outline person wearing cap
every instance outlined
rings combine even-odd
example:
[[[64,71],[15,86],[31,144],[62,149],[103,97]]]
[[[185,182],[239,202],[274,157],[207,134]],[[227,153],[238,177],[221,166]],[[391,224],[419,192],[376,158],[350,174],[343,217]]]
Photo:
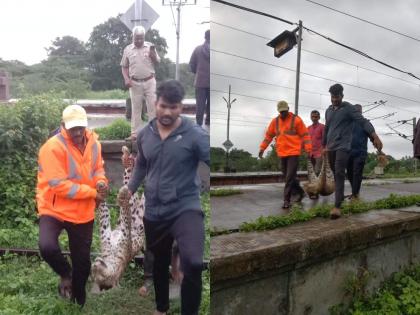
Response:
[[[304,198],[304,191],[300,186],[297,177],[297,172],[299,156],[301,155],[302,145],[308,156],[311,152],[312,148],[311,140],[307,129],[302,119],[289,111],[289,107],[287,101],[279,101],[277,107],[279,115],[271,121],[266,131],[264,140],[260,144],[259,158],[262,158],[265,150],[271,142],[274,137],[276,137],[276,141],[275,145],[277,154],[280,159],[285,180],[284,199],[283,209],[289,209],[292,195],[299,195],[297,202]]]
[[[210,155],[209,134],[202,128],[192,122],[187,118],[180,116],[182,109],[182,101],[186,91],[178,80],[170,80],[162,83],[157,89],[156,116],[138,135],[137,140],[138,153],[136,159],[133,173],[128,184],[129,193],[126,199],[119,201],[123,204],[129,202],[130,195],[134,193],[145,179],[145,204],[144,223],[146,239],[146,246],[154,253],[153,274],[155,293],[156,310],[154,314],[166,314],[169,308],[169,278],[168,273],[172,255],[172,246],[175,239],[179,251],[180,265],[183,276],[181,284],[181,314],[198,314],[202,289],[202,278],[204,243],[204,217],[200,201],[200,182],[197,177],[197,171],[199,160],[210,165]]]
[[[154,105],[156,100],[155,92],[156,88],[155,71],[154,66],[160,62],[160,58],[156,51],[155,46],[151,43],[145,41],[145,29],[141,26],[135,26],[132,32],[133,42],[124,49],[122,59],[120,64],[122,68],[122,73],[124,80],[125,86],[129,88],[132,107],[131,120],[131,138],[134,140],[139,130],[143,128],[146,124],[142,119],[142,112],[143,102],[145,99],[148,117],[149,121],[155,117],[155,109]]]
[[[189,64],[191,71],[195,74],[195,78],[194,82],[196,99],[197,108],[196,117],[196,122],[200,127],[203,123],[204,113],[206,113],[205,125],[210,126],[210,30],[205,31],[205,42],[201,45],[197,46],[194,50],[191,56]]]
[[[343,100],[343,86],[340,84],[335,84],[330,87],[329,91],[331,96],[331,104],[327,109],[325,115],[325,126],[323,140],[323,145],[324,149],[327,153],[331,168],[334,174],[335,184],[335,203],[330,212],[330,219],[338,219],[341,215],[341,205],[344,199],[344,192],[345,172],[347,165],[351,148],[352,140],[352,132],[354,124],[359,124],[363,130],[367,133],[372,140],[374,146],[380,151],[382,150],[382,143],[375,131],[371,123],[351,104]]]
[[[96,134],[85,127],[88,125],[86,111],[79,105],[70,105],[64,109],[62,119],[62,126],[59,132],[47,140],[41,147],[39,152],[36,197],[39,220],[39,248],[42,257],[61,278],[58,289],[60,295],[65,298],[69,298],[81,306],[85,305],[86,295],[85,286],[89,276],[91,264],[90,256],[94,219],[94,211],[96,204],[104,200],[107,194],[108,183],[104,170],[100,143]],[[58,240],[59,236],[64,229],[68,233],[71,266],[62,254]]]

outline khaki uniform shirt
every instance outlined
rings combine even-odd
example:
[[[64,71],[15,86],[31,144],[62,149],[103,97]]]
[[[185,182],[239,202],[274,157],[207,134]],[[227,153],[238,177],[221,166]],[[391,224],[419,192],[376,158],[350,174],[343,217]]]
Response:
[[[151,43],[145,41],[141,48],[137,48],[133,43],[127,46],[124,50],[122,59],[120,63],[121,67],[129,68],[129,78],[142,79],[146,78],[155,73],[154,65],[153,62],[149,56]],[[157,53],[156,53],[158,62],[161,61]]]

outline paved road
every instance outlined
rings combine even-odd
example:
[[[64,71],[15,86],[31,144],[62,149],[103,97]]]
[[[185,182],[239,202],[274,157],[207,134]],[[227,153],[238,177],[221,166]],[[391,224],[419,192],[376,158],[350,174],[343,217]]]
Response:
[[[242,191],[242,194],[223,197],[211,197],[211,221],[212,227],[219,230],[224,229],[237,229],[242,222],[252,221],[261,216],[274,215],[279,215],[288,213],[282,209],[284,183],[275,184],[245,185],[219,187],[225,189],[237,189]],[[398,180],[368,180],[364,181],[361,191],[361,199],[367,201],[371,201],[386,197],[392,193],[404,195],[420,193],[420,179],[402,179]],[[305,197],[302,202],[305,210],[316,204],[333,203],[334,199],[334,194],[326,197],[321,197],[315,201]],[[345,194],[350,194],[352,190],[346,181]]]

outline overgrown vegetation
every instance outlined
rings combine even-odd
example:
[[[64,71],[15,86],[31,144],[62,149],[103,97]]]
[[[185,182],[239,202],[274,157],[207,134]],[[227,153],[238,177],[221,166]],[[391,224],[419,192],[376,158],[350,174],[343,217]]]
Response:
[[[374,293],[370,295],[367,293],[366,286],[369,275],[366,270],[362,276],[353,276],[347,281],[346,290],[350,298],[350,304],[346,305],[342,303],[334,306],[330,309],[330,313],[334,315],[377,315],[381,314],[398,315],[402,314],[411,315],[420,314],[420,264],[407,270],[396,273],[387,281]]]
[[[65,105],[61,99],[49,94],[44,94],[23,99],[14,105],[0,106],[0,219],[1,225],[15,228],[22,223],[27,224],[24,219],[33,220],[36,214],[34,198],[38,151],[41,145],[48,137],[49,132],[55,129],[60,123],[62,111]]]
[[[105,127],[97,128],[95,128],[95,132],[99,135],[100,140],[118,140],[125,139],[130,136],[131,132],[131,126],[129,122],[127,122],[124,118],[120,118],[115,120],[111,124]]]
[[[324,205],[318,205],[306,211],[302,211],[297,205],[293,207],[289,214],[278,216],[262,216],[252,222],[247,222],[240,224],[239,231],[245,232],[270,230],[290,225],[295,223],[307,221],[317,217],[328,218],[330,210],[334,207],[331,203]],[[401,196],[403,195],[390,194],[389,197],[370,202],[358,202],[344,203],[342,207],[342,214],[347,215],[365,212],[376,209],[389,209],[402,208],[414,205],[420,201],[420,195],[416,194],[417,195]],[[232,231],[214,230],[210,232],[212,236],[224,234],[228,234]]]
[[[49,94],[27,97],[14,105],[0,106],[0,247],[38,249],[38,227],[36,223],[35,193],[38,149],[48,137],[49,132],[59,126],[62,111],[65,105],[59,97]],[[77,308],[59,299],[57,293],[57,283],[58,279],[47,265],[36,258],[27,258],[7,255],[0,259],[0,314],[81,314]],[[143,314],[152,313],[154,306],[152,299],[141,299],[136,292],[140,282],[141,270],[131,264],[125,275],[121,288],[96,296],[91,296],[83,312],[85,314]],[[210,247],[209,224],[210,207],[208,193],[202,195],[202,204],[205,214],[206,231],[205,256],[208,260]],[[201,314],[208,314],[210,301],[209,272],[203,273],[204,287]],[[95,223],[92,248],[93,252],[99,252],[99,226]],[[60,236],[60,245],[66,251],[68,244],[66,232]],[[116,204],[116,189],[112,189],[107,201],[111,204]],[[111,207],[111,218],[114,224],[119,213],[118,207]],[[171,314],[178,314],[176,306]]]

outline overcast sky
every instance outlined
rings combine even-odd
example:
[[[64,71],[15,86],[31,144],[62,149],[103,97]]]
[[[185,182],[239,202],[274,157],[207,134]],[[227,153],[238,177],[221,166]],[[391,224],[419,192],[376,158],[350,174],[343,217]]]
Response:
[[[236,148],[247,150],[256,156],[266,128],[272,118],[276,116],[276,101],[285,99],[294,112],[295,75],[297,51],[296,47],[280,58],[274,58],[273,50],[265,44],[285,30],[293,30],[295,26],[211,1],[212,36],[211,71],[212,106],[211,145],[219,148],[226,139],[226,125],[227,109],[222,97],[227,97],[228,85],[232,86],[232,98],[237,98],[231,109],[230,138]],[[338,82],[344,85],[344,100],[365,105],[384,100],[386,104],[366,113],[365,117],[372,118],[396,112],[391,118],[371,120],[384,144],[384,152],[398,158],[412,154],[412,143],[396,135],[387,135],[391,130],[386,124],[394,125],[398,131],[407,135],[412,135],[412,126],[406,124],[398,127],[396,121],[418,116],[420,103],[420,81],[374,62],[304,30],[302,48],[299,114],[308,126],[311,122],[309,116],[312,109],[319,109],[323,123],[325,110],[330,105],[329,86]],[[271,0],[247,1],[231,0],[230,2],[270,14],[296,23],[301,19],[304,26],[362,51],[389,64],[420,76],[420,18],[420,2],[413,0],[366,1],[362,0],[338,1],[315,0],[320,3],[419,39],[414,40],[327,9],[304,0]],[[278,66],[273,66],[239,58],[226,53],[260,61]],[[263,82],[268,84],[245,81],[231,77]],[[323,57],[316,54],[321,54],[344,62]],[[369,143],[369,152],[374,150]],[[379,91],[384,93],[373,92],[366,89]]]
[[[88,40],[93,27],[121,13],[125,13],[135,0],[5,0],[0,0],[0,58],[7,60],[19,60],[29,65],[39,62],[47,57],[45,48],[50,46],[52,41],[57,37],[62,37],[68,35],[73,36],[85,42]],[[210,0],[197,0],[197,5],[191,5],[183,6],[181,13],[181,35],[180,62],[188,62],[193,49],[204,41],[204,31],[209,28],[209,24],[199,24],[209,21],[210,12],[209,5]],[[148,0],[148,2],[160,16],[152,27],[160,31],[160,35],[166,38],[169,48],[168,57],[175,61],[176,57],[176,37],[172,14],[170,6],[162,6],[162,0]],[[176,9],[174,13],[176,19]]]

